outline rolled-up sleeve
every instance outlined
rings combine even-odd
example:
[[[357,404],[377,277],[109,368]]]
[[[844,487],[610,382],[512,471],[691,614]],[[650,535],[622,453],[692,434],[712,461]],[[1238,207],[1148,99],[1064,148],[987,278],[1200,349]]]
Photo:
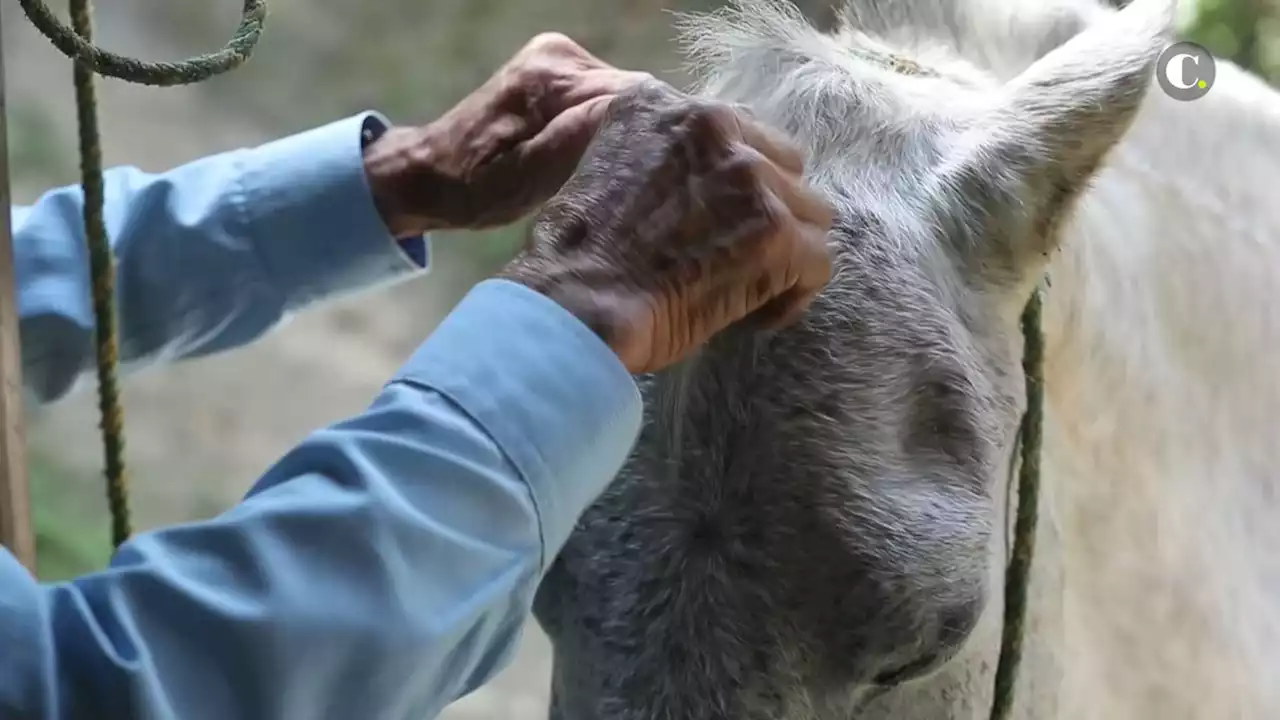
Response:
[[[376,211],[363,165],[362,132],[386,122],[377,113],[365,113],[260,146],[213,155],[156,175],[129,166],[110,169],[105,176],[105,220],[115,259],[121,360],[127,371],[155,362],[206,355],[249,343],[307,304],[423,272],[429,264],[428,238],[393,239]],[[50,401],[65,395],[93,363],[89,263],[83,229],[83,196],[78,185],[46,192],[33,206],[14,208],[12,219],[25,384],[39,400]]]
[[[496,673],[516,644],[546,562],[558,552],[579,515],[619,470],[638,433],[642,408],[635,384],[613,354],[582,324],[546,298],[515,284],[494,279],[474,289],[388,384],[366,412],[313,434],[266,473],[240,505],[216,519],[141,534],[122,546],[106,570],[65,583],[41,586],[7,554],[0,560],[0,716],[56,720],[110,718],[286,720],[425,720]]]

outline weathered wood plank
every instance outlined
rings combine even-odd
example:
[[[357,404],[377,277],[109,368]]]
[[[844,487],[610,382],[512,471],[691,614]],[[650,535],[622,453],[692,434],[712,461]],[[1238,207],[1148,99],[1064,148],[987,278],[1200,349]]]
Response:
[[[11,204],[7,138],[7,110],[5,96],[3,46],[0,40],[0,542],[25,566],[34,573],[35,567],[34,535],[32,530],[23,415],[22,376],[10,208]]]

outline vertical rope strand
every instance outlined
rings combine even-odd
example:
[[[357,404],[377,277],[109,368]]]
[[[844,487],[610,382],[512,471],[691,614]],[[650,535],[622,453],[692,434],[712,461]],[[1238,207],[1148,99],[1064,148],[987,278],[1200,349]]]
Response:
[[[1043,293],[1037,288],[1024,310],[1021,321],[1024,344],[1023,362],[1026,387],[1026,408],[1019,431],[1020,443],[1017,506],[1012,553],[1006,572],[1004,595],[1004,623],[990,720],[1006,720],[1011,716],[1018,673],[1021,664],[1025,634],[1026,609],[1034,552],[1039,503],[1044,401],[1043,357],[1044,341],[1041,324]]]
[[[233,69],[249,59],[260,37],[267,13],[266,0],[243,0],[242,20],[232,39],[220,50],[178,62],[146,62],[108,52],[92,44],[92,10],[90,0],[69,0],[71,27],[64,26],[42,0],[18,0],[28,18],[62,53],[73,60],[84,207],[85,241],[89,250],[93,301],[101,431],[104,450],[104,471],[114,547],[119,547],[131,534],[127,476],[124,459],[124,419],[117,378],[118,344],[115,309],[115,269],[104,218],[103,164],[98,121],[95,73],[100,73],[135,83],[164,86],[195,83]]]
[[[95,328],[98,387],[107,499],[111,516],[111,533],[113,545],[117,547],[132,535],[124,451],[125,444],[123,412],[117,380],[118,344],[114,300],[114,260],[105,225],[103,163],[98,121],[95,72],[86,64],[76,59],[74,63],[74,79],[81,160],[84,230],[89,253]],[[69,0],[72,29],[87,43],[92,42],[92,12],[90,0]]]

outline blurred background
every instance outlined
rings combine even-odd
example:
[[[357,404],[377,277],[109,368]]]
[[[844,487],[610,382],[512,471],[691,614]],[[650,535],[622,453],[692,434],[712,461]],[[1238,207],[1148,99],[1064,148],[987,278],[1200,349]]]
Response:
[[[153,89],[104,80],[100,87],[106,162],[159,171],[209,153],[262,142],[370,108],[381,109],[399,124],[425,122],[453,105],[539,30],[560,30],[614,64],[644,69],[677,84],[684,80],[672,40],[670,11],[711,9],[715,0],[268,0],[270,15],[261,45],[247,67],[193,88]],[[524,228],[516,226],[496,233],[437,236],[431,279],[355,297],[302,317],[247,350],[129,377],[124,386],[136,527],[140,528],[211,516],[234,502],[271,463],[312,429],[360,410],[408,354],[470,286],[496,269],[513,253]],[[53,408],[29,410],[31,478],[41,578],[54,581],[103,566],[109,556],[108,517],[101,486],[95,397],[90,379],[73,397]],[[27,22],[17,3],[0,4],[14,201],[28,203],[49,187],[78,182],[71,67]],[[146,59],[172,59],[212,49],[232,34],[241,7],[237,0],[114,0],[97,4],[97,40],[108,49]],[[1280,81],[1280,3],[1275,0],[1184,0],[1188,7],[1183,35],[1275,82]],[[544,718],[549,649],[531,623],[516,662],[497,682],[451,706],[445,720]],[[800,0],[797,4],[820,25],[830,24],[834,0]]]

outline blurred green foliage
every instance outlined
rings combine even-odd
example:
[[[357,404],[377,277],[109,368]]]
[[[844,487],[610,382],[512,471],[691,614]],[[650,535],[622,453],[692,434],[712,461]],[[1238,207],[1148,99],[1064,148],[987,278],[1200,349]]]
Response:
[[[34,103],[15,103],[7,108],[9,163],[10,177],[22,177],[23,182],[36,187],[60,186],[75,181],[77,164],[74,146],[68,144],[55,123],[48,108]]]
[[[1255,71],[1274,84],[1280,80],[1280,4],[1270,0],[1198,0],[1195,17],[1183,34],[1185,38],[1199,43],[1209,49],[1216,56],[1229,59],[1243,67]]]
[[[30,486],[37,552],[37,575],[44,581],[64,580],[104,567],[111,556],[108,528],[103,511],[86,500],[85,487],[95,487],[100,484],[95,477],[72,472],[52,457],[38,452],[32,452],[29,457]]]

